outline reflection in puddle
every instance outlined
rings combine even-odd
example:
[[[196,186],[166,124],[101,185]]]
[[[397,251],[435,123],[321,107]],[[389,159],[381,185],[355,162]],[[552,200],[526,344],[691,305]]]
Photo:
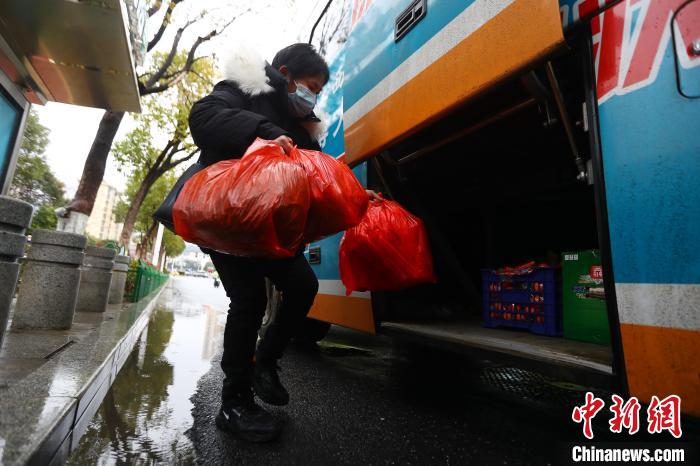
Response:
[[[159,463],[195,464],[194,448],[184,432],[192,425],[190,396],[195,392],[197,381],[211,366],[211,359],[221,346],[225,321],[225,295],[212,287],[208,280],[193,278],[174,279],[169,288],[165,290],[145,329],[125,363],[95,416],[67,464],[148,464]],[[207,287],[206,297],[200,292]]]

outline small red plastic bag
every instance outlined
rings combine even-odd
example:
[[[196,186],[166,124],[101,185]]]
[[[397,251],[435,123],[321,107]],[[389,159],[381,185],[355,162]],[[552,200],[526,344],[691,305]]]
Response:
[[[176,231],[183,239],[201,246],[234,255],[275,258],[290,257],[302,246],[310,199],[310,191],[306,173],[295,158],[287,156],[277,144],[257,138],[241,159],[224,160],[206,168],[189,179],[178,196],[173,209],[173,218]]]
[[[310,188],[310,209],[306,227],[305,242],[312,242],[355,226],[361,221],[368,207],[369,198],[364,188],[347,165],[326,154],[317,151],[297,149],[295,155],[305,170],[308,177]]]
[[[347,230],[341,241],[339,255],[340,274],[348,295],[355,291],[396,291],[420,284],[437,282],[433,271],[433,262],[427,232],[422,221],[411,214],[394,201],[381,200],[370,202],[366,215],[356,227]]]

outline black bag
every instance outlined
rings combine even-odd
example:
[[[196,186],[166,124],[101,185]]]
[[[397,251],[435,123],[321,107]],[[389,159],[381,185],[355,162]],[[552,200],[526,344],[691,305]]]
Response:
[[[205,168],[203,164],[196,162],[189,167],[179,178],[170,192],[166,197],[163,202],[158,208],[153,215],[154,219],[162,224],[174,233],[177,233],[175,231],[172,213],[175,202],[184,184],[193,176]]]

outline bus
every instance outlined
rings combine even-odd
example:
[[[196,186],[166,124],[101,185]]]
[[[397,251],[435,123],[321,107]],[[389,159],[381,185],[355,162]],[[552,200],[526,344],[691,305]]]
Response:
[[[700,0],[355,0],[350,37],[330,65],[332,76],[319,105],[328,124],[323,143],[324,151],[346,161],[364,185],[394,199],[424,220],[430,238],[438,283],[396,292],[345,292],[338,270],[338,250],[342,234],[310,244],[306,254],[321,283],[319,294],[309,315],[321,330],[330,323],[373,334],[387,334],[439,347],[479,354],[549,371],[583,384],[604,383],[618,392],[648,403],[653,396],[679,395],[684,414],[700,416],[700,231],[700,47]],[[606,335],[598,339],[554,336],[485,326],[483,271],[533,260],[566,263],[580,252],[597,254],[596,280]],[[572,330],[585,332],[586,316]]]

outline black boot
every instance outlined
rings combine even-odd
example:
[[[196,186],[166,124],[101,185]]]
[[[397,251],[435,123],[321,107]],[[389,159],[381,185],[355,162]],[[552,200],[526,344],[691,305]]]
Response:
[[[216,425],[220,429],[231,432],[243,439],[250,442],[266,442],[271,441],[278,437],[282,428],[281,422],[260,406],[254,402],[252,390],[249,388],[238,393],[224,401],[215,419]]]
[[[278,406],[287,405],[289,401],[289,395],[287,391],[280,381],[277,371],[279,370],[276,361],[258,360],[255,364],[253,379],[253,384],[256,395],[263,401],[269,404]]]

